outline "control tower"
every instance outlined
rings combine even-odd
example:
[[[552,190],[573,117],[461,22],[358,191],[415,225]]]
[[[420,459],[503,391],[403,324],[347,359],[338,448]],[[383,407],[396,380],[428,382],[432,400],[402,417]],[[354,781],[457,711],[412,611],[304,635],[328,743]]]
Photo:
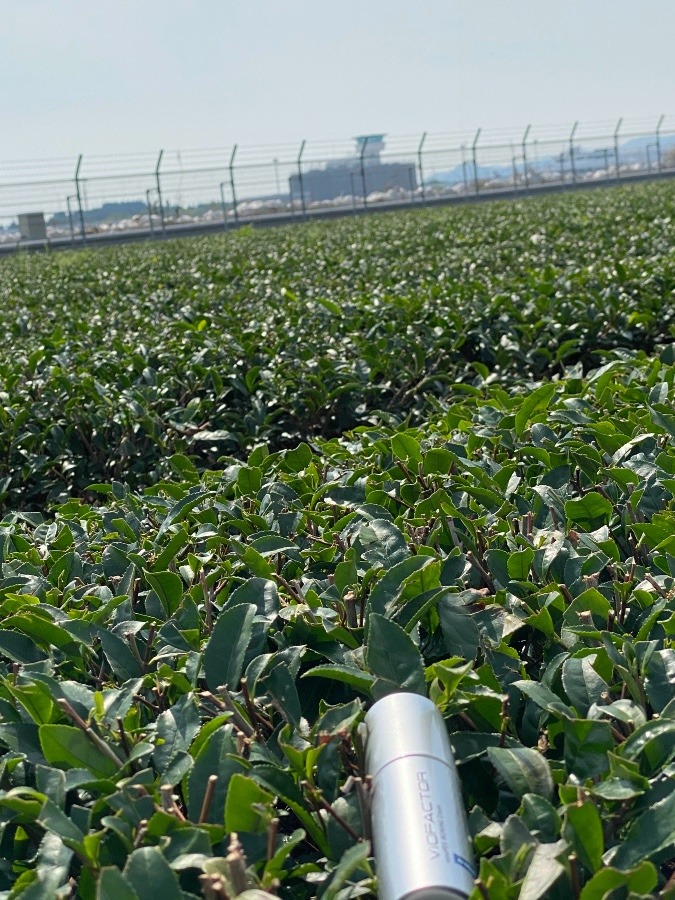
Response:
[[[414,195],[417,188],[416,164],[413,159],[382,163],[381,154],[385,147],[384,134],[371,134],[357,137],[354,157],[328,160],[321,166],[302,172],[302,186],[299,174],[293,173],[289,179],[289,191],[292,201],[299,200],[303,195],[306,202],[320,202],[348,196],[368,196],[371,192],[404,191],[410,196]]]
[[[355,137],[356,142],[357,158],[361,159],[361,153],[363,152],[363,158],[365,163],[369,165],[380,165],[380,154],[384,147],[384,134],[374,134],[372,135],[366,135]]]

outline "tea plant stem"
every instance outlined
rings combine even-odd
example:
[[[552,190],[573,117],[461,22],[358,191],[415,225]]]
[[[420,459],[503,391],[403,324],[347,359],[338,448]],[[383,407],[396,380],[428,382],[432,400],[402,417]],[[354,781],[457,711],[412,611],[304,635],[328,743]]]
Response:
[[[56,700],[59,706],[84,733],[94,746],[120,769],[124,767],[124,763],[107,743],[98,735],[93,730],[79,715],[65,699],[61,698]]]
[[[155,633],[156,628],[155,623],[151,623],[148,630],[148,635],[146,644],[146,648],[143,659],[143,663],[142,670],[146,670],[150,660]]]
[[[463,712],[458,712],[457,716],[460,720],[466,724],[469,729],[473,731],[477,731],[478,729],[474,722],[470,718],[467,714]]]
[[[199,876],[199,881],[201,885],[201,890],[205,900],[230,900],[225,888],[225,882],[222,875],[203,874]]]
[[[358,777],[354,779],[354,783],[357,794],[361,819],[361,823],[364,840],[371,840],[371,835],[370,796],[366,788],[362,779]]]
[[[236,896],[245,891],[247,887],[246,864],[246,859],[243,852],[243,848],[236,833],[233,833],[228,849],[228,853],[225,860],[228,870],[229,877]]]
[[[126,634],[126,640],[129,646],[134,657],[138,663],[140,669],[143,674],[145,670],[144,662],[138,650],[137,643],[136,645],[135,635],[131,634]]]
[[[175,816],[183,822],[187,821],[185,816],[178,806],[173,791],[173,786],[169,784],[165,784],[160,787],[160,793],[162,801],[162,807],[166,813],[167,812]]]
[[[675,872],[674,870],[668,879],[662,890],[661,895],[666,898],[671,890],[675,889]]]
[[[245,720],[237,708],[229,692],[227,685],[217,687],[218,692],[221,696],[226,707],[232,714],[233,722],[245,736],[249,738],[254,737],[256,733],[254,727]]]
[[[645,574],[645,579],[648,583],[652,585],[659,596],[663,598],[667,598],[668,594],[652,575],[648,573]]]
[[[502,701],[501,720],[499,747],[505,747],[507,732],[510,722],[509,711],[509,704],[508,697],[505,696]]]
[[[213,627],[213,613],[212,608],[211,593],[207,585],[205,574],[203,568],[200,571],[200,583],[202,590],[205,615],[205,623],[207,633],[212,633]]]
[[[275,817],[268,822],[267,833],[266,860],[268,861],[272,859],[276,851],[276,846],[278,831],[279,819]]]
[[[273,576],[279,583],[295,601],[297,603],[304,606],[306,602],[304,597],[298,592],[294,586],[281,575],[273,572]]]
[[[157,713],[159,708],[158,705],[154,704],[139,694],[134,694],[134,700],[135,700],[143,705],[154,713]]]
[[[214,774],[208,777],[208,779],[204,796],[198,820],[198,824],[202,824],[206,822],[208,817],[213,798],[215,794],[216,787],[218,780],[218,775]]]
[[[142,819],[139,823],[138,829],[132,846],[136,849],[141,846],[145,838],[147,832],[148,826],[148,820]]]
[[[117,717],[116,722],[117,722],[120,738],[120,742],[125,753],[128,758],[131,753],[131,748],[129,744],[122,719],[119,717]]]
[[[581,890],[581,873],[578,859],[575,853],[571,853],[568,857],[568,860],[570,868],[570,873],[572,892],[573,897],[578,898]]]
[[[574,602],[574,599],[566,584],[560,583],[558,586],[561,593],[565,599],[570,604]]]
[[[353,591],[349,591],[344,595],[344,599],[346,614],[347,626],[351,628],[356,628],[358,624],[356,609],[356,599]]]
[[[491,577],[487,571],[476,558],[472,552],[473,551],[468,550],[465,555],[467,560],[470,564],[481,576],[485,584],[493,595],[496,593],[496,587]]]
[[[272,723],[262,715],[255,705],[250,695],[246,678],[242,676],[240,683],[243,697],[252,724],[259,739],[263,739],[258,727],[258,723],[264,725],[270,732],[274,730]]]
[[[313,801],[323,808],[328,814],[332,816],[339,825],[357,842],[362,842],[363,838],[356,833],[352,828],[336,810],[331,805],[323,796],[320,791],[315,788],[307,781],[303,780],[300,785],[310,794]]]
[[[484,900],[490,900],[490,897],[487,885],[480,879],[475,880],[475,886],[479,891]]]

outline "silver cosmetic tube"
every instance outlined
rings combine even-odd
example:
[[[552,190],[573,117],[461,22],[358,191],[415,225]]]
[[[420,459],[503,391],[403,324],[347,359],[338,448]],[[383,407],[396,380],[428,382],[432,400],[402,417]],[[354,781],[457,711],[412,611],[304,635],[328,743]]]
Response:
[[[445,723],[436,706],[425,697],[410,693],[390,694],[376,702],[366,716],[366,767],[372,778],[372,833],[380,900],[446,900],[466,898],[472,890],[475,872],[460,786]]]

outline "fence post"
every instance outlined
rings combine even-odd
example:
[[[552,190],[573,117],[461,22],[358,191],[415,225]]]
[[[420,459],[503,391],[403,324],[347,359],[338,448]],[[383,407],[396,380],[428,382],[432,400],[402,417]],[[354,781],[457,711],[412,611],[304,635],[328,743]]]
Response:
[[[74,244],[75,238],[74,225],[71,204],[71,196],[67,196],[66,200],[71,238],[71,244]]]
[[[648,173],[651,174],[652,165],[651,162],[651,157],[650,150],[652,146],[656,146],[653,144],[647,144],[645,148],[646,152],[646,156],[647,162]]]
[[[163,148],[159,152],[155,171],[156,187],[158,198],[158,206],[161,224],[162,236],[166,238],[166,232],[164,212],[162,199],[160,177],[160,167],[163,155]]]
[[[149,223],[150,233],[154,238],[154,228],[152,220],[152,206],[150,198],[151,189],[146,189],[146,202],[148,210]]]
[[[657,164],[657,168],[659,172],[662,170],[661,143],[660,145],[660,132],[663,122],[664,118],[664,114],[662,114],[658,122],[655,133],[656,142]]]
[[[367,145],[370,135],[364,137],[360,154],[360,172],[362,184],[363,196],[363,205],[364,209],[367,208],[367,196],[365,176],[365,169],[364,158]]]
[[[560,155],[560,180],[561,184],[564,184],[564,150]]]
[[[479,187],[477,163],[477,145],[481,132],[481,128],[479,127],[476,133],[472,146],[472,160],[474,172],[474,184],[475,194],[479,194]]]
[[[75,176],[76,196],[78,203],[81,236],[83,244],[86,242],[86,238],[84,216],[82,204],[82,200],[80,186],[80,180],[79,175],[83,158],[83,154],[79,154],[75,172]]]
[[[414,181],[415,183],[415,175],[416,169],[415,165],[411,165],[408,167],[409,179],[409,185],[411,198],[414,198],[415,186]]]
[[[523,137],[521,147],[522,145],[522,154],[524,170],[524,181],[525,189],[528,190],[529,188],[529,180],[527,167],[526,143],[531,127],[529,123]]]
[[[426,204],[426,196],[424,184],[423,162],[422,155],[423,148],[427,134],[426,130],[421,137],[417,152],[419,173],[420,175],[420,182],[422,202]]]
[[[237,150],[237,145],[235,142],[231,155],[229,165],[230,183],[232,195],[232,200],[235,224],[238,224],[239,220],[237,206],[237,202],[234,179],[234,162]]]
[[[616,170],[616,178],[618,182],[620,179],[620,167],[619,152],[618,141],[619,131],[622,124],[622,118],[619,118],[617,125],[615,129],[613,138],[614,140],[614,150]]]
[[[465,155],[466,151],[466,147],[463,143],[460,147],[461,159],[462,174],[462,178],[464,189],[464,194],[468,194],[468,184],[467,167],[467,163]]]
[[[224,184],[226,183],[221,181],[219,185],[220,195],[221,199],[221,203],[223,214],[223,224],[226,231],[228,227],[227,218],[227,211],[225,198],[224,191]]]
[[[574,137],[579,123],[576,120],[570,133],[569,142],[570,166],[572,178],[573,183],[576,183],[576,171],[574,155]]]
[[[302,169],[302,157],[305,147],[306,141],[304,138],[301,143],[297,159],[298,174],[300,194],[302,215],[303,219],[306,219],[306,209],[304,191],[304,187]]]

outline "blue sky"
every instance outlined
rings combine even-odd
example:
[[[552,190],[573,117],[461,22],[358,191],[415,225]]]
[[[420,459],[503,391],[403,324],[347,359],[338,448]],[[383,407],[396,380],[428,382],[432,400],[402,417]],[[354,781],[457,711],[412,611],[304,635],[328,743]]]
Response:
[[[5,1],[0,22],[0,160],[142,150],[274,143],[302,138],[329,139],[371,132],[470,131],[480,125],[489,128],[625,118],[658,119],[659,113],[675,114],[675,2],[668,0],[402,0],[119,0],[23,0],[13,3]]]

